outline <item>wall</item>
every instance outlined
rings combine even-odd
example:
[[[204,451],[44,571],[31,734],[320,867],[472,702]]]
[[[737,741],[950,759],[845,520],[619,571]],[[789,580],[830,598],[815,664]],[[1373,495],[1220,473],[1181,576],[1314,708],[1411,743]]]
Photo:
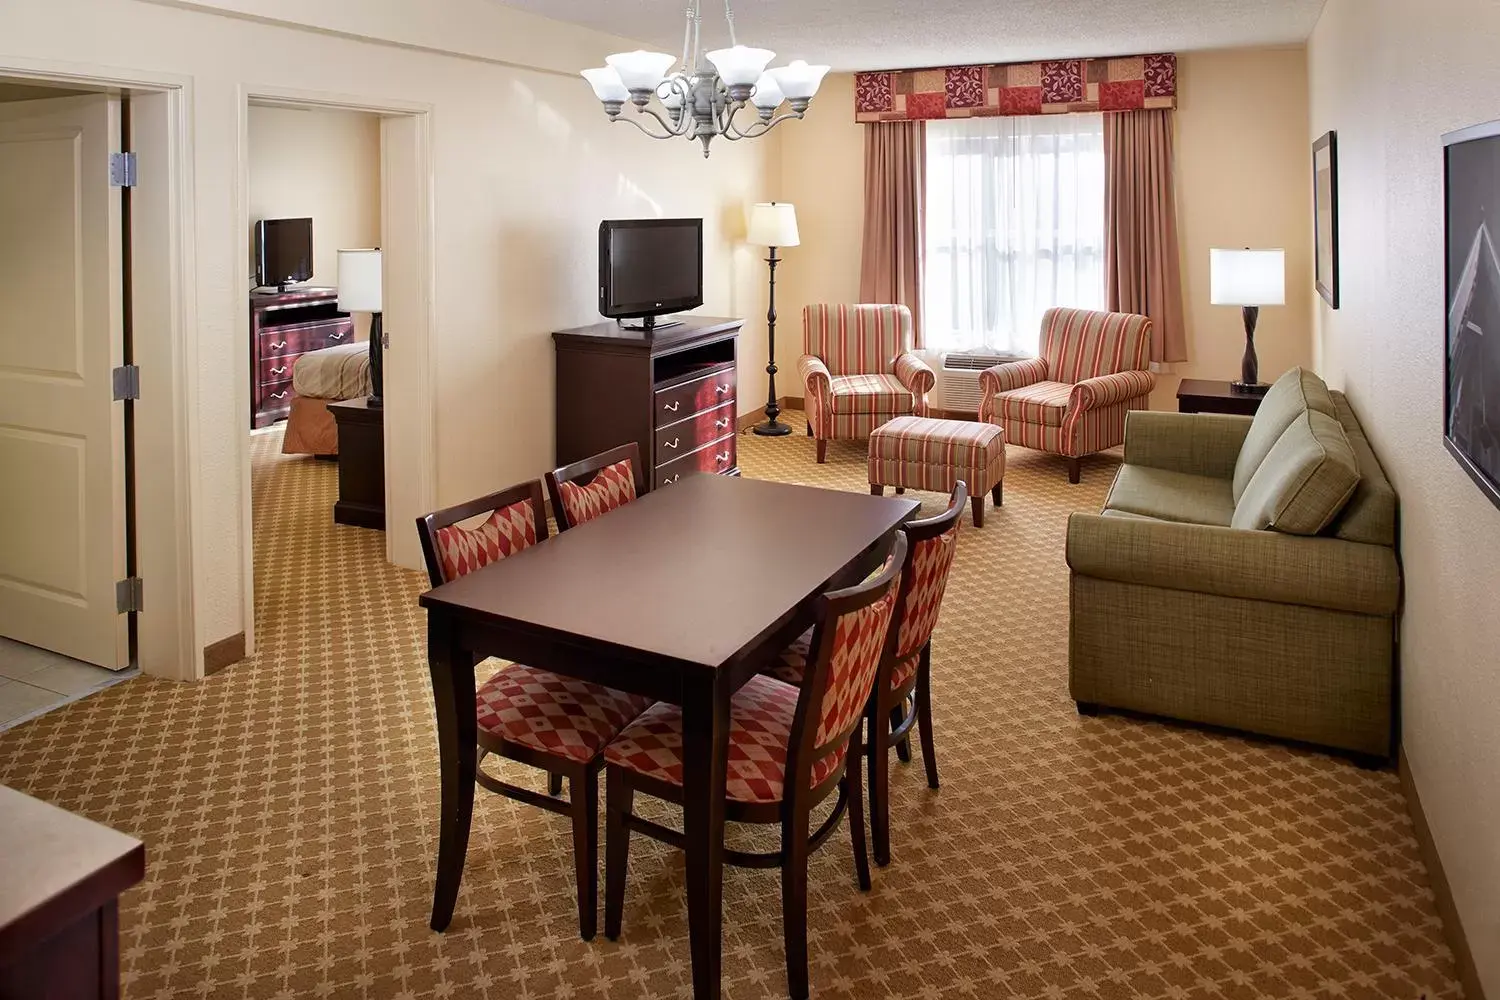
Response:
[[[1238,378],[1244,341],[1240,310],[1209,305],[1208,249],[1217,246],[1285,247],[1287,254],[1287,306],[1262,310],[1257,342],[1263,377],[1270,379],[1288,367],[1311,362],[1311,336],[1307,321],[1312,297],[1310,170],[1305,52],[1300,47],[1183,53],[1179,58],[1180,102],[1177,118],[1179,228],[1191,360],[1161,375],[1152,405],[1172,409],[1179,377]],[[818,102],[836,113],[782,135],[781,194],[798,205],[803,246],[790,257],[786,317],[798,316],[803,302],[857,301],[863,212],[863,128],[853,122],[853,77],[842,75],[828,78]],[[783,391],[800,395],[794,384]]]
[[[161,4],[139,0],[57,0],[0,5],[0,66],[174,76],[188,90],[194,228],[196,390],[193,529],[197,649],[244,629],[242,516],[240,430],[245,424],[234,358],[243,352],[245,227],[235,208],[240,180],[239,125],[247,97],[272,88],[380,105],[384,101],[418,102],[431,106],[436,280],[434,342],[438,500],[447,503],[539,474],[553,462],[551,330],[594,321],[596,228],[604,217],[699,214],[707,218],[706,313],[748,316],[741,348],[741,405],[748,413],[765,394],[764,267],[740,241],[745,206],[769,197],[775,142],[718,143],[708,161],[688,141],[652,142],[627,126],[610,126],[585,83],[559,67],[582,68],[634,43],[537,19],[483,0],[444,0],[441,12],[401,0],[256,2],[250,19],[202,12],[210,4]],[[274,23],[282,13],[319,24],[320,32]]]
[[[1321,371],[1349,394],[1401,499],[1405,605],[1401,640],[1401,706],[1404,749],[1486,994],[1500,997],[1500,721],[1500,618],[1495,612],[1500,572],[1500,515],[1442,448],[1444,298],[1441,134],[1500,117],[1500,64],[1494,59],[1494,40],[1500,36],[1500,7],[1489,0],[1451,0],[1418,6],[1401,0],[1329,0],[1309,45],[1311,119],[1307,138],[1337,129],[1340,151],[1341,308],[1335,312],[1318,302],[1314,314]]]

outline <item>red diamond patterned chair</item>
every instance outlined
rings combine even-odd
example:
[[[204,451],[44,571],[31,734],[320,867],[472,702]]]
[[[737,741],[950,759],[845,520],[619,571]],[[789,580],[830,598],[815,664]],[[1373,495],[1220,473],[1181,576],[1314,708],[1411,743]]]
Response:
[[[799,373],[804,384],[809,433],[816,438],[817,461],[824,464],[828,439],[866,439],[874,428],[900,415],[928,416],[927,394],[935,387],[935,372],[913,352],[916,346],[910,309],[902,305],[816,305],[804,308],[804,354],[799,361]]]
[[[638,444],[631,442],[614,449],[547,473],[546,481],[559,531],[564,531],[603,515],[635,499],[645,491],[644,470],[641,465]]]
[[[981,400],[978,419],[1004,428],[1005,442],[1066,457],[1070,483],[1079,483],[1081,457],[1123,444],[1126,412],[1148,407],[1155,376],[1148,370],[1152,322],[1146,316],[1055,307],[1043,314],[1040,357],[998,365],[980,373]]]
[[[501,669],[475,691],[479,764],[476,782],[492,792],[572,818],[580,934],[586,941],[595,937],[597,920],[598,776],[603,767],[602,749],[629,723],[649,707],[651,700],[516,663]],[[431,584],[438,587],[548,539],[541,484],[534,481],[418,518],[417,525]],[[487,755],[509,759],[547,771],[551,796],[560,795],[563,777],[569,780],[570,797],[566,803],[508,783],[482,769]],[[471,527],[461,524],[480,518],[485,520]]]
[[[907,523],[902,529],[908,543],[899,596],[891,627],[897,638],[883,666],[866,710],[869,721],[867,742],[872,836],[876,863],[882,866],[889,864],[889,750],[894,747],[904,763],[910,761],[910,732],[918,727],[929,788],[939,788],[931,714],[931,642],[955,553],[968,491],[964,481],[956,483],[948,509],[935,517]],[[780,662],[765,670],[768,675],[794,685],[803,684],[814,637],[809,631],[783,652]]]
[[[754,676],[732,697],[725,816],[729,822],[780,825],[782,847],[777,853],[757,854],[724,849],[725,863],[748,867],[781,867],[783,924],[789,994],[795,1000],[808,997],[807,914],[807,868],[809,855],[828,839],[848,812],[859,888],[870,888],[865,842],[862,777],[860,765],[862,715],[893,633],[890,627],[907,542],[899,532],[883,571],[862,585],[825,594],[816,599],[811,659],[806,682],[800,689],[761,674]],[[679,805],[683,802],[682,715],[679,707],[658,702],[623,731],[607,748],[606,867],[605,932],[613,940],[621,931],[630,835],[633,830],[678,847],[682,835],[632,813],[636,791]],[[810,811],[837,791],[838,799],[828,819],[810,833]]]

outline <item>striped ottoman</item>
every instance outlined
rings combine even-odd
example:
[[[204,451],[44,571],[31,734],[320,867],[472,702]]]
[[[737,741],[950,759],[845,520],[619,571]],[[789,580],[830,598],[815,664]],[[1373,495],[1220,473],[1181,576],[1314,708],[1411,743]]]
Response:
[[[1003,503],[1003,480],[1006,458],[1003,428],[989,423],[908,416],[901,416],[875,429],[869,438],[868,469],[872,495],[882,495],[886,486],[943,492],[950,492],[960,479],[967,484],[973,503],[973,521],[976,528],[983,527],[986,493],[990,492],[997,507]]]

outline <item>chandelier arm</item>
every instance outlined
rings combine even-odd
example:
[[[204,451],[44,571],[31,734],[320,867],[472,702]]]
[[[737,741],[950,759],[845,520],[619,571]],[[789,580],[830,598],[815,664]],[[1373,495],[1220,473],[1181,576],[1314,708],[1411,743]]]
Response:
[[[757,138],[764,135],[783,122],[790,120],[803,118],[805,114],[794,111],[789,111],[775,117],[768,122],[758,119],[745,128],[741,128],[730,119],[729,126],[721,130],[721,134],[731,141],[737,141],[741,139]]]
[[[680,136],[688,133],[688,129],[680,125],[674,125],[652,106],[637,107],[637,115],[647,115],[654,119],[667,133],[667,137]],[[690,121],[690,116],[687,112],[685,105],[682,119],[684,123]]]
[[[644,125],[635,117],[618,116],[610,119],[612,123],[624,122],[632,125],[649,138],[656,139],[669,139],[679,137],[682,133],[669,130],[666,134],[657,134]],[[660,122],[660,117],[653,112],[645,112],[650,114]]]

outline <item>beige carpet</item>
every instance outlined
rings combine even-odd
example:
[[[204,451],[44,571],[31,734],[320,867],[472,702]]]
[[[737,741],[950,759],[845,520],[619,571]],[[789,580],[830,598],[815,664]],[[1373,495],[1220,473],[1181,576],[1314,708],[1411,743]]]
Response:
[[[1080,719],[1066,693],[1066,514],[1098,507],[1114,467],[1108,458],[1085,462],[1083,485],[1069,487],[1060,463],[1013,448],[1004,506],[979,532],[966,528],[935,643],[934,686],[942,791],[928,792],[918,765],[894,769],[893,860],[868,895],[855,890],[844,833],[814,856],[810,892],[813,995],[827,998],[1458,997],[1452,966],[1396,778],[1305,750],[1131,718]],[[280,455],[273,435],[256,437],[254,482],[259,656],[195,686],[138,678],[0,735],[0,780],[145,839],[149,877],[122,902],[122,957],[128,997],[618,998],[686,995],[688,948],[678,855],[637,837],[621,943],[577,939],[567,821],[479,792],[468,864],[452,928],[441,937],[428,929],[438,801],[434,730],[417,597],[424,579],[383,565],[380,534],[331,524],[336,468]],[[733,999],[784,996],[776,873],[731,871],[726,879],[725,988]],[[815,466],[810,438],[741,439],[741,462],[747,475],[865,491],[863,451],[852,443],[834,444],[828,467]]]

